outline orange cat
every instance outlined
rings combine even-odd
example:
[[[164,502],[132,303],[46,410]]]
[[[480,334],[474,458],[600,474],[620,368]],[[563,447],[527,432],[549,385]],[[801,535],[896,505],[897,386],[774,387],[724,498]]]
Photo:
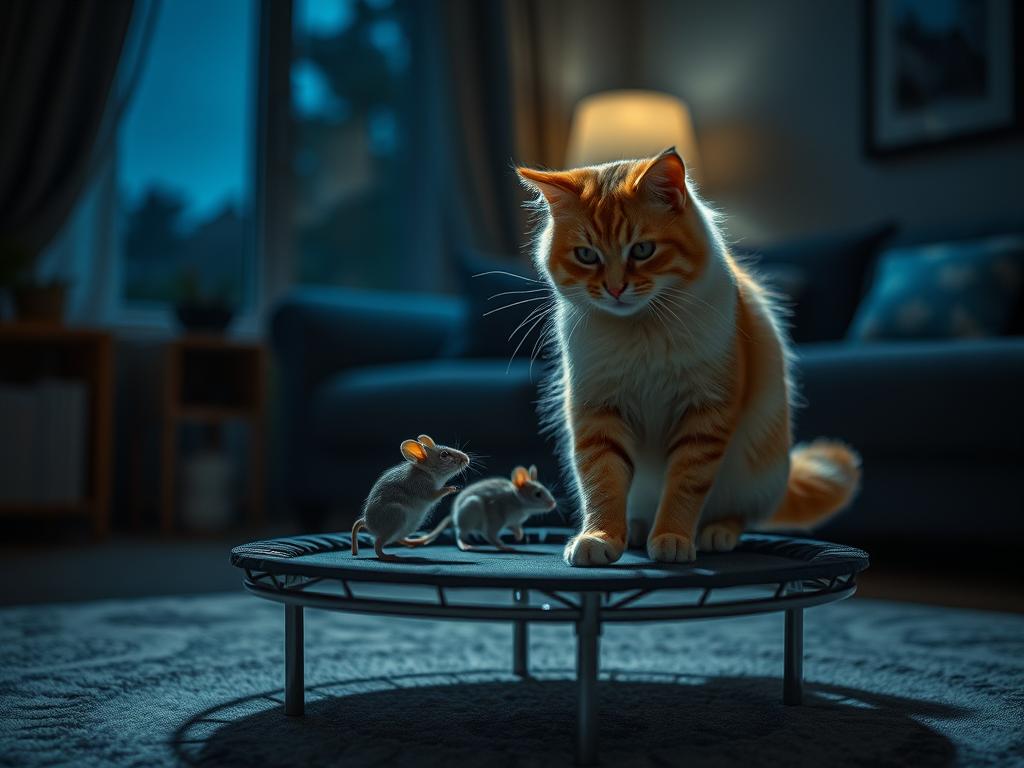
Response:
[[[543,216],[534,259],[555,290],[555,329],[561,364],[553,415],[567,427],[583,516],[581,532],[566,546],[565,560],[574,566],[600,565],[618,560],[627,545],[642,547],[657,562],[693,561],[697,550],[731,551],[744,528],[774,526],[808,527],[844,507],[855,494],[860,475],[858,455],[841,443],[821,440],[791,449],[790,401],[792,394],[785,339],[768,294],[730,254],[712,216],[688,186],[683,161],[672,148],[655,157],[558,172],[518,169],[522,180],[542,196],[537,200]]]

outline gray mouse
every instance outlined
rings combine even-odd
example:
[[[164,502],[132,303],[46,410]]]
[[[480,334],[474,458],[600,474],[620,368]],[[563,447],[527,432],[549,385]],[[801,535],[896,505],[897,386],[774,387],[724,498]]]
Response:
[[[353,555],[358,555],[358,532],[364,528],[375,537],[374,548],[379,560],[394,561],[402,559],[383,552],[383,546],[396,543],[408,546],[418,546],[419,542],[406,538],[419,528],[435,505],[444,497],[459,490],[456,486],[446,484],[449,479],[467,468],[471,460],[466,454],[454,448],[437,445],[428,435],[421,435],[415,440],[406,440],[399,446],[405,462],[384,472],[374,484],[364,505],[363,516],[356,521],[352,528],[351,549]]]
[[[556,502],[552,495],[539,481],[536,466],[526,468],[519,466],[512,471],[510,479],[495,477],[481,480],[466,487],[455,499],[451,514],[445,517],[429,535],[410,540],[415,545],[430,544],[451,521],[454,527],[456,544],[464,551],[475,548],[466,541],[466,535],[478,533],[491,545],[503,551],[511,550],[499,537],[502,529],[509,528],[517,541],[521,541],[524,535],[522,525],[532,515],[556,509]]]

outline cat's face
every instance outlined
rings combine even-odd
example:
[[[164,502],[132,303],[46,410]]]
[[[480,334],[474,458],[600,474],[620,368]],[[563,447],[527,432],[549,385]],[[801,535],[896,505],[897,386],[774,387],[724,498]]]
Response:
[[[550,247],[543,264],[559,295],[581,308],[592,308],[612,315],[629,316],[675,303],[670,298],[698,278],[704,268],[707,250],[703,235],[695,229],[686,209],[689,204],[683,162],[673,149],[656,157],[560,172],[544,172],[519,168],[520,176],[547,199],[552,219]]]

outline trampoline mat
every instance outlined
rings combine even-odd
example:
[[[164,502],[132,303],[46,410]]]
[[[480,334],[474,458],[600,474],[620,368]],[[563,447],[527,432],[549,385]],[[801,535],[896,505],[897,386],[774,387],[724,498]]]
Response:
[[[699,553],[695,562],[675,564],[652,562],[641,550],[629,550],[613,565],[586,568],[570,567],[562,560],[562,549],[573,532],[567,529],[527,529],[524,542],[513,545],[515,552],[501,552],[490,547],[464,552],[455,547],[449,531],[431,545],[418,549],[391,547],[389,551],[403,558],[399,563],[378,561],[373,553],[372,539],[360,535],[360,556],[351,556],[349,534],[308,535],[259,541],[235,547],[231,553],[231,565],[247,570],[285,576],[299,576],[367,582],[464,587],[503,587],[554,590],[612,591],[638,589],[714,588],[788,582],[812,579],[829,579],[858,573],[869,565],[867,553],[855,548],[810,539],[761,534],[744,534],[736,550],[728,553]]]

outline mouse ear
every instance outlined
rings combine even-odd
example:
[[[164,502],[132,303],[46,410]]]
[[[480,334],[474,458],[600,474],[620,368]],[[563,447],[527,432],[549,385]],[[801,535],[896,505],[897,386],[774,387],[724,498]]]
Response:
[[[536,465],[531,465],[529,469],[529,475],[530,479],[536,481],[538,478],[538,471]]]
[[[418,436],[417,440],[424,445],[430,447],[436,447],[435,441],[428,435],[423,434]]]
[[[414,440],[405,440],[401,445],[401,451],[403,456],[413,464],[426,460],[427,456],[426,450],[422,444]]]
[[[529,481],[529,476],[526,468],[519,466],[512,471],[512,482],[517,488],[521,488]]]

